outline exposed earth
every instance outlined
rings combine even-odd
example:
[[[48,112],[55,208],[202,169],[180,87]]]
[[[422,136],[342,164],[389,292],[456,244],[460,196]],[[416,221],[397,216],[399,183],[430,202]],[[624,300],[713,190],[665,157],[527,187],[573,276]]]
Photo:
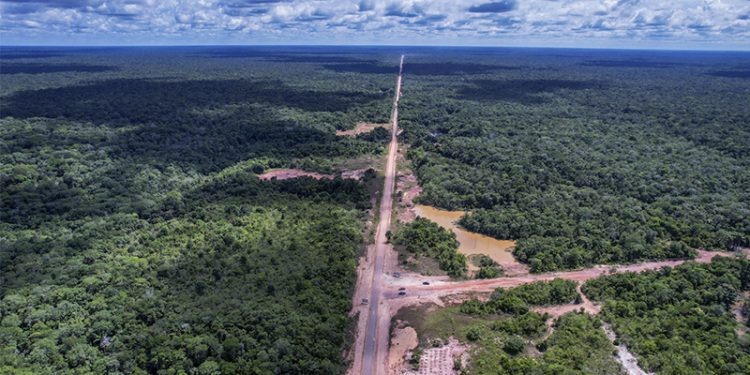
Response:
[[[337,136],[348,136],[352,137],[356,136],[360,134],[372,132],[375,128],[382,127],[388,128],[390,124],[377,124],[360,122],[356,124],[355,129],[347,130],[337,130],[336,133]]]

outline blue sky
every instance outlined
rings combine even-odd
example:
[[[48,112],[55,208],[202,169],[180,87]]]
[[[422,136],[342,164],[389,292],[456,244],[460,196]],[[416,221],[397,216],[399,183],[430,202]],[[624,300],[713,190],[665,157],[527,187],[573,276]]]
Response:
[[[417,0],[347,0],[335,1],[301,0],[0,0],[0,44],[87,45],[300,44],[467,45],[644,48],[689,49],[750,49],[750,0]]]

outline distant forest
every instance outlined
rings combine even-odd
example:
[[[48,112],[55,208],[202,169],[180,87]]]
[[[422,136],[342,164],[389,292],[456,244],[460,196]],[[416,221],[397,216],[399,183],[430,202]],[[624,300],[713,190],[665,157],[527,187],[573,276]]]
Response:
[[[405,141],[411,144],[409,155],[422,186],[421,203],[471,212],[459,222],[465,228],[501,239],[519,239],[515,255],[535,272],[569,269],[605,263],[627,263],[641,260],[691,257],[695,248],[731,250],[750,246],[750,101],[749,55],[740,53],[689,53],[685,52],[501,50],[451,50],[441,54],[411,53],[407,61],[430,74],[411,73],[404,82],[404,97],[400,112]]]

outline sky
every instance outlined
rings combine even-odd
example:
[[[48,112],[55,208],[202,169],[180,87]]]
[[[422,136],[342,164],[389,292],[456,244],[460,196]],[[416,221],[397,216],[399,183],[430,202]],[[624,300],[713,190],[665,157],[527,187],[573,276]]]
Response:
[[[142,0],[0,0],[0,45],[219,45],[228,44],[251,45],[286,44],[315,45],[458,45],[605,48],[629,48],[750,50],[750,0],[405,0]]]

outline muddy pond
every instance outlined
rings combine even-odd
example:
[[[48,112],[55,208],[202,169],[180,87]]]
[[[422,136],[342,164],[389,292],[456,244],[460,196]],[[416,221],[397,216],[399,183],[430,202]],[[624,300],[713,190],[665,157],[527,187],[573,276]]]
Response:
[[[457,239],[459,243],[459,252],[469,256],[475,254],[483,254],[487,255],[500,264],[517,263],[512,254],[512,250],[515,246],[516,242],[511,240],[500,240],[484,235],[468,231],[455,224],[464,215],[465,211],[450,211],[442,210],[429,206],[421,205],[417,205],[413,208],[417,216],[426,218],[455,233]],[[478,268],[467,261],[468,268],[473,271]]]

